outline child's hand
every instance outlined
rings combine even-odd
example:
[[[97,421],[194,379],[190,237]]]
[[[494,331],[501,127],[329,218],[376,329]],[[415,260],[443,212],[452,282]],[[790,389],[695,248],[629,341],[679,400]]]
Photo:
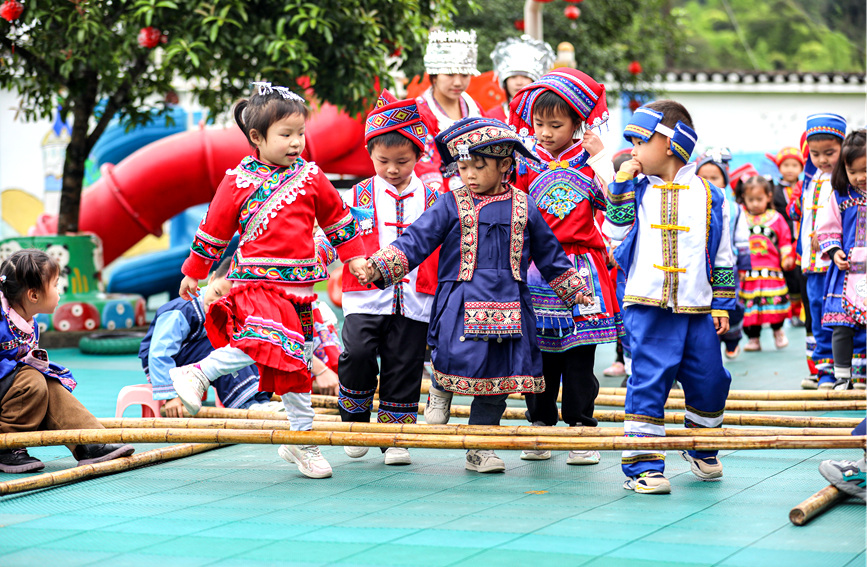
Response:
[[[627,173],[633,178],[642,172],[642,167],[640,163],[633,158],[627,161],[622,164],[619,171],[622,172]]]
[[[319,376],[315,377],[314,381],[315,381],[319,389],[320,395],[338,396],[339,382],[337,374],[331,369],[326,367]]]
[[[713,317],[714,326],[718,335],[721,336],[729,331],[729,321],[728,317]]]
[[[363,258],[356,258],[349,261],[347,264],[349,271],[353,276],[357,278],[360,283],[364,284],[368,282],[367,271],[367,260]]]
[[[162,408],[162,411],[167,418],[184,418],[184,407],[179,397],[166,401]]]
[[[795,262],[793,257],[789,256],[782,258],[781,266],[784,271],[789,271],[793,269]]]
[[[816,253],[819,249],[818,239],[816,235],[814,234],[811,238],[811,250]]]
[[[847,259],[847,255],[841,250],[837,250],[834,256],[833,260],[835,264],[841,271],[845,271],[849,269],[850,265]]]
[[[588,129],[584,134],[582,144],[583,147],[592,157],[604,150],[604,145],[600,137]]]
[[[180,285],[179,296],[188,301],[192,300],[194,297],[198,297],[199,293],[198,280],[189,276],[185,276]]]
[[[584,295],[578,295],[578,300],[581,305],[586,305],[584,306],[590,305],[594,302],[592,296]]]

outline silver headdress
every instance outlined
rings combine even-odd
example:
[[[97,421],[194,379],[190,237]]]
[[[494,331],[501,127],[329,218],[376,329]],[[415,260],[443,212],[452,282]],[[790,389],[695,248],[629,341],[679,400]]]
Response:
[[[477,47],[475,30],[467,30],[443,31],[437,30],[430,32],[428,45],[424,57],[424,63],[425,69],[429,75],[446,74],[464,74],[476,76],[480,74],[477,68]]]
[[[497,78],[501,85],[510,77],[521,75],[526,76],[535,81],[550,70],[554,63],[555,57],[553,49],[545,42],[525,34],[518,38],[509,38],[496,44],[495,48],[490,55]]]
[[[279,86],[274,86],[269,82],[261,81],[251,82],[251,86],[258,87],[258,95],[265,95],[270,94],[273,92],[277,92],[284,99],[294,100],[302,103],[306,103],[305,99],[287,87]]]

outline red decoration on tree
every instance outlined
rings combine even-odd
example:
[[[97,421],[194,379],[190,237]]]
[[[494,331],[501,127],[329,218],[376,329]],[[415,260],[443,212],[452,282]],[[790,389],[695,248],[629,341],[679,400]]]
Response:
[[[16,0],[7,0],[0,7],[0,17],[1,17],[11,23],[19,18],[23,12],[24,9],[22,4]]]
[[[564,0],[567,2],[575,3],[579,3],[583,1],[584,0]]]
[[[552,1],[553,0],[534,0],[535,2],[544,3],[548,3]]]
[[[637,100],[635,99],[631,99],[628,104],[629,109],[634,113],[637,109],[641,107],[641,103]]]
[[[525,23],[523,19],[518,19],[514,21],[514,26],[516,30],[520,31],[524,31],[525,29]]]
[[[642,67],[639,61],[634,60],[628,65],[628,70],[631,74],[636,75],[642,73]]]
[[[139,33],[137,38],[138,44],[142,47],[149,49],[155,48],[162,40],[162,33],[154,27],[148,26],[149,27],[142,28]]]
[[[567,6],[564,10],[564,14],[567,18],[571,20],[575,20],[579,18],[581,12],[579,8],[575,6]]]

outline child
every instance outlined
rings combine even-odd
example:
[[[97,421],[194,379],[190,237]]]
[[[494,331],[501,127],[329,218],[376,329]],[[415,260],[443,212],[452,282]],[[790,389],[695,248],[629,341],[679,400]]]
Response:
[[[685,423],[686,427],[718,427],[722,422],[731,376],[722,364],[718,338],[728,330],[728,311],[735,309],[735,287],[728,212],[723,191],[695,175],[696,165],[688,160],[697,140],[688,111],[676,101],[660,100],[637,109],[623,134],[633,145],[633,159],[620,168],[615,182],[609,186],[607,215],[613,239],[623,241],[614,252],[616,261],[627,273],[625,296],[625,324],[629,330],[633,361],[626,400],[624,429],[628,437],[664,437],[664,404],[675,379],[682,385],[686,404]],[[669,494],[670,484],[663,474],[665,453],[661,451],[623,451],[622,468],[628,478],[623,488],[646,494]],[[716,451],[681,452],[694,474],[705,481],[722,477],[722,468]]]
[[[826,277],[824,306],[822,324],[832,329],[832,344],[835,382],[834,389],[865,388],[865,352],[867,340],[864,329],[867,322],[867,279],[864,274],[867,260],[867,161],[865,154],[865,129],[860,129],[850,133],[843,142],[840,159],[835,167],[832,178],[833,196],[819,213],[817,237],[822,256],[833,259]]]
[[[742,180],[743,188],[742,198],[747,211],[746,217],[750,233],[749,242],[751,269],[740,271],[742,282],[741,298],[745,306],[744,331],[749,339],[743,350],[753,352],[761,350],[760,336],[762,324],[769,324],[773,332],[775,347],[781,349],[789,345],[782,327],[784,322],[790,315],[788,292],[782,270],[791,269],[794,265],[792,254],[792,240],[788,225],[782,215],[772,207],[773,191],[770,181],[761,176],[752,176]]]
[[[742,271],[750,269],[749,234],[745,217],[730,186],[731,179],[728,165],[732,158],[730,150],[726,148],[715,148],[706,150],[697,160],[697,175],[723,190],[729,211],[729,226],[732,237],[732,248],[736,261],[736,269]],[[739,344],[743,334],[744,305],[738,301],[734,310],[729,312],[729,330],[720,337],[725,346],[725,357],[731,360],[737,358],[741,352]],[[737,294],[739,290],[739,281],[735,280]]]
[[[167,400],[163,407],[167,418],[183,417],[183,405],[172,387],[169,371],[177,366],[200,361],[214,350],[205,332],[205,313],[215,300],[228,294],[233,284],[225,279],[229,269],[230,259],[225,259],[211,275],[204,291],[191,301],[178,297],[159,308],[140,347],[139,355],[145,374],[152,385],[154,400]],[[258,391],[259,379],[255,366],[249,366],[218,378],[213,383],[222,404],[228,408],[275,410],[269,407],[271,393]]]
[[[793,235],[798,234],[799,224],[792,221],[788,211],[796,192],[800,192],[802,187],[800,178],[805,162],[803,154],[796,147],[784,147],[776,155],[766,154],[767,158],[774,162],[781,176],[780,182],[774,185],[774,207],[786,220]],[[783,272],[789,293],[792,315],[790,320],[793,326],[798,327],[805,325],[800,319],[802,302],[801,291],[803,275],[797,265],[791,269]]]
[[[518,38],[511,37],[498,43],[490,54],[496,78],[506,95],[506,101],[486,112],[487,117],[493,118],[507,122],[510,112],[509,105],[518,91],[537,80],[551,69],[555,59],[555,55],[552,48],[545,42],[525,34]]]
[[[810,115],[807,120],[806,143],[809,149],[809,155],[805,170],[805,190],[796,195],[790,207],[790,216],[793,221],[801,221],[797,244],[801,269],[806,278],[806,292],[810,317],[812,336],[808,336],[806,350],[818,372],[817,380],[811,376],[803,380],[801,386],[806,389],[831,389],[835,381],[833,376],[832,329],[822,325],[822,313],[824,300],[825,276],[831,261],[820,253],[815,239],[818,214],[831,198],[831,174],[839,158],[840,149],[845,136],[846,122],[841,116],[829,113]]]
[[[434,137],[461,119],[482,116],[482,111],[476,101],[466,92],[472,76],[478,76],[476,32],[463,30],[447,31],[435,30],[430,32],[428,45],[424,57],[424,65],[432,86],[415,99],[418,110],[428,129],[425,149],[415,168],[416,173],[424,183],[437,191],[445,192],[461,185],[459,176],[452,172],[443,170],[443,159],[434,142]]]
[[[344,347],[339,366],[340,390],[340,413],[343,421],[369,422],[372,402],[380,373],[378,423],[416,423],[431,307],[436,286],[436,254],[386,290],[372,289],[370,284],[361,285],[345,271],[343,279]],[[413,170],[423,150],[427,131],[413,100],[398,101],[387,91],[382,92],[375,108],[367,118],[365,140],[377,175],[356,185],[343,195],[360,222],[365,247],[372,252],[384,247],[397,238],[426,210],[436,202],[437,192],[422,183]],[[384,450],[385,465],[400,465],[412,463],[406,448],[390,447]],[[347,447],[344,452],[357,459],[367,453],[368,447]],[[381,373],[377,360],[377,354],[381,361]]]
[[[541,351],[546,388],[544,393],[527,395],[528,420],[538,426],[555,426],[559,419],[557,400],[562,380],[562,417],[569,426],[596,426],[594,402],[600,386],[594,372],[596,345],[613,342],[624,332],[614,285],[607,268],[607,245],[600,228],[605,208],[605,188],[613,179],[613,164],[600,139],[590,129],[608,121],[605,87],[583,72],[561,67],[519,91],[512,102],[510,119],[514,129],[536,136],[535,152],[541,163],[519,158],[517,187],[529,193],[575,268],[585,279],[591,291],[591,306],[570,308],[561,301],[531,262],[527,283],[531,293],[536,319],[538,344]],[[599,463],[599,451],[569,451],[566,464],[586,465]],[[551,458],[550,451],[523,451],[521,459],[539,460]],[[575,139],[583,131],[583,139]]]
[[[530,197],[508,185],[513,168],[515,152],[531,155],[514,133],[497,120],[477,118],[459,121],[436,138],[440,152],[449,163],[456,163],[465,186],[442,197],[392,244],[370,256],[369,281],[381,279],[386,286],[397,282],[441,245],[437,288],[433,302],[428,341],[432,348],[432,373],[431,404],[438,403],[437,416],[447,419],[452,393],[474,396],[468,423],[479,425],[498,425],[506,405],[506,395],[516,392],[538,393],[545,389],[541,358],[537,343],[530,293],[527,285],[529,256],[558,295],[570,308],[577,303],[589,303],[589,287],[570,263]],[[504,462],[491,450],[469,450],[466,456],[466,469],[481,472],[504,472]]]
[[[315,164],[300,158],[305,146],[304,129],[308,111],[303,99],[288,89],[260,81],[256,95],[235,105],[234,118],[256,152],[227,173],[197,231],[188,259],[184,262],[180,296],[189,299],[198,294],[198,280],[205,277],[211,264],[218,259],[235,230],[242,236],[226,280],[235,282],[229,294],[212,303],[205,323],[208,337],[217,349],[198,364],[184,366],[170,370],[174,388],[187,410],[194,415],[200,407],[202,394],[212,380],[256,362],[259,369],[261,390],[281,394],[292,431],[311,430],[314,413],[310,402],[314,283],[327,279],[327,273],[318,257],[313,238],[313,224],[316,219],[350,271],[363,273],[365,262],[357,224],[339,194]],[[333,471],[316,446],[282,445],[277,453],[310,478],[329,478]]]
[[[839,490],[847,495],[867,501],[867,461],[867,452],[858,461],[842,460],[827,460],[820,462],[819,471],[825,479]],[[867,418],[856,426],[851,435],[861,436],[867,434]]]
[[[39,314],[52,314],[57,307],[59,296],[57,288],[60,272],[60,266],[44,252],[25,248],[14,253],[0,266],[0,404],[0,434],[52,430],[103,429],[102,425],[71,393],[77,384],[69,370],[49,361],[46,351],[38,348],[39,329],[32,316]],[[80,466],[97,463],[131,455],[135,449],[129,444],[87,444],[68,446]],[[23,473],[41,470],[45,465],[39,460],[30,456],[25,448],[0,450],[0,473]]]

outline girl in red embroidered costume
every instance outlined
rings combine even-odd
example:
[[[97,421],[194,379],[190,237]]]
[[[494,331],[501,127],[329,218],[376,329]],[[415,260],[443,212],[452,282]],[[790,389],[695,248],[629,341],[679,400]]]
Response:
[[[273,87],[268,83],[254,83],[259,93],[235,105],[234,118],[255,151],[225,175],[191,245],[191,253],[184,264],[180,295],[186,299],[197,294],[198,280],[206,278],[210,265],[219,259],[236,230],[241,236],[227,279],[235,283],[229,294],[210,305],[205,326],[210,340],[217,349],[202,362],[171,370],[174,387],[188,411],[194,415],[201,406],[201,397],[212,379],[253,363],[260,368],[260,390],[281,394],[292,430],[312,430],[313,412],[310,398],[314,323],[311,305],[314,299],[313,284],[329,277],[314,249],[313,226],[315,219],[352,273],[364,273],[364,250],[357,224],[341,197],[315,163],[303,160],[305,120],[308,112],[303,99],[285,87]],[[331,468],[316,446],[282,446],[278,452],[283,458],[298,465],[300,472],[311,478],[331,477]]]

